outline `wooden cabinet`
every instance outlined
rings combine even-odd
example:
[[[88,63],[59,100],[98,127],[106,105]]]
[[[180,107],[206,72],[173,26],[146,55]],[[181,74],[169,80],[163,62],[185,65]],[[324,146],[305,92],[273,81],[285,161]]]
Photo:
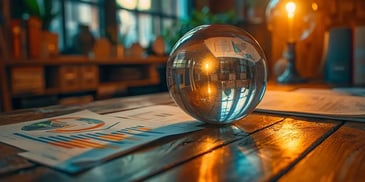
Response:
[[[57,88],[64,92],[75,90],[90,89],[97,87],[99,80],[99,68],[97,64],[67,64],[69,65],[46,66],[46,79],[48,82],[48,87],[53,88]]]
[[[79,73],[78,75],[80,79],[80,88],[86,88],[84,89],[91,88],[96,88],[99,82],[99,70],[98,65],[84,65],[80,67],[79,68]]]
[[[75,100],[79,99],[83,100],[92,98],[97,99],[107,98],[113,96],[113,93],[123,91],[131,87],[136,87],[160,84],[160,76],[157,69],[160,65],[164,65],[167,61],[167,57],[124,58],[92,59],[84,57],[66,57],[52,58],[52,60],[18,60],[0,61],[1,84],[1,107],[4,111],[8,111],[24,107],[18,105],[25,102],[38,102],[45,100],[47,104],[72,103],[71,97],[78,96]]]
[[[15,94],[30,93],[38,92],[42,92],[45,88],[44,70],[42,66],[19,66],[17,67],[12,67],[10,70],[10,76],[11,80],[10,84],[11,88],[11,93]]]

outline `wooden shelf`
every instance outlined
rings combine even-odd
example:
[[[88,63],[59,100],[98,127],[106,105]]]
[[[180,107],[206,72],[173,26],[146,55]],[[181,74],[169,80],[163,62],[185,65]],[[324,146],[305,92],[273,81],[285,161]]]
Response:
[[[44,59],[37,59],[17,60],[3,61],[4,65],[11,66],[16,66],[39,65],[54,65],[77,64],[93,64],[104,65],[117,64],[121,65],[126,64],[163,64],[167,62],[168,57],[164,56],[157,56],[139,57],[141,58],[135,57],[112,58],[105,58],[101,59],[101,58],[96,59],[90,58],[83,56],[64,56],[60,57]]]
[[[88,93],[92,92],[96,94],[95,98],[98,98],[99,91],[107,89],[109,93],[115,90],[122,89],[126,90],[130,87],[139,87],[159,84],[160,80],[158,70],[158,66],[166,63],[168,59],[166,56],[162,57],[153,56],[143,57],[105,58],[101,59],[93,59],[83,56],[63,56],[59,57],[44,59],[14,60],[1,61],[0,68],[2,78],[0,79],[2,88],[2,107],[3,111],[10,111],[14,109],[13,103],[14,99],[30,99],[34,97],[45,96],[71,95],[74,93]],[[27,91],[27,85],[34,86],[28,83],[28,80],[32,81],[42,87],[30,88]],[[33,76],[33,71],[37,76]],[[102,96],[99,98],[106,98]]]
[[[141,80],[135,80],[125,81],[111,82],[107,82],[99,84],[99,87],[105,86],[116,85],[114,86],[125,87],[135,87],[149,85],[158,84],[159,82],[159,80],[153,79],[143,79]]]
[[[94,87],[90,88],[84,88],[74,89],[66,90],[62,90],[58,88],[48,88],[42,91],[35,92],[23,93],[9,93],[12,98],[18,98],[31,97],[36,96],[51,95],[64,94],[76,92],[83,92],[92,91],[97,89],[97,87]]]

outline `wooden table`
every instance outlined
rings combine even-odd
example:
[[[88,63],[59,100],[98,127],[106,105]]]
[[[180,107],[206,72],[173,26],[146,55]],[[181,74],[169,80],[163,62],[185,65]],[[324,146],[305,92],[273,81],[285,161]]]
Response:
[[[351,122],[267,114],[263,113],[253,113],[232,125],[219,126],[205,125],[204,129],[195,132],[168,137],[152,142],[124,155],[119,156],[79,174],[71,175],[27,160],[17,155],[21,150],[0,142],[0,181],[131,181],[233,181],[365,181],[365,123]],[[0,125],[2,125],[54,116],[73,112],[86,108],[98,113],[108,113],[122,110],[128,107],[141,108],[149,105],[162,104],[172,105],[174,104],[167,93],[157,94],[122,98],[100,101],[80,106],[57,106],[4,113],[0,114]],[[7,165],[7,172],[1,171]]]

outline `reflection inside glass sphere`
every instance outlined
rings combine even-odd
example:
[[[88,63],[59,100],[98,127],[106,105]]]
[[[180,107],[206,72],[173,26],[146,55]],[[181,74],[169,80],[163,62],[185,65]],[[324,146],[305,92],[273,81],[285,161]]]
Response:
[[[170,94],[177,104],[186,112],[195,118],[210,123],[220,124],[233,122],[245,116],[253,110],[262,98],[266,85],[266,74],[265,57],[262,50],[253,38],[247,33],[239,28],[227,25],[205,25],[197,28],[186,34],[174,47],[167,64],[167,81]]]

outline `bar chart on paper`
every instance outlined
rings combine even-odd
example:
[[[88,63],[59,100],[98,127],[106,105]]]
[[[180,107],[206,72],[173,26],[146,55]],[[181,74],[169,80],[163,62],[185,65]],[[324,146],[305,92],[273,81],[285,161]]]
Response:
[[[61,134],[57,135],[39,136],[33,136],[23,133],[15,132],[14,135],[27,139],[34,141],[52,145],[65,148],[97,148],[112,147],[112,144],[125,144],[135,142],[142,139],[144,137],[153,137],[157,135],[162,135],[166,133],[155,131],[151,131],[152,129],[147,127],[138,125],[133,127],[113,131],[103,132],[93,132],[81,133],[69,134],[71,133],[61,135]]]
[[[91,165],[85,165],[85,160],[89,164],[91,162],[100,161],[111,156],[119,154],[151,141],[165,136],[194,131],[200,129],[201,124],[184,115],[180,116],[171,113],[181,112],[170,106],[160,106],[164,108],[145,108],[134,110],[134,112],[122,112],[118,113],[114,116],[106,115],[101,115],[88,111],[82,111],[75,113],[52,118],[49,118],[10,125],[1,126],[1,131],[7,131],[0,133],[0,141],[23,149],[28,152],[18,154],[34,161],[69,172],[77,172]],[[140,120],[141,117],[146,117],[151,119],[146,122]],[[177,121],[175,117],[185,119]],[[143,116],[143,113],[154,117]]]

